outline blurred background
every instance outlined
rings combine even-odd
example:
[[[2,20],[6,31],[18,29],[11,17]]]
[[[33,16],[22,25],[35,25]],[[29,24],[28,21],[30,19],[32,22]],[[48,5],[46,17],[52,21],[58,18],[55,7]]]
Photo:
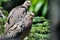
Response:
[[[30,6],[28,10],[34,12],[35,16],[33,20],[33,23],[30,33],[24,40],[49,40],[50,34],[50,22],[49,24],[50,20],[48,18],[48,11],[49,7],[48,9],[48,4],[47,0],[30,0],[32,4],[31,7]],[[4,33],[4,24],[6,23],[8,15],[9,15],[9,13],[11,10],[12,9],[15,7],[20,5],[24,3],[24,1],[27,1],[25,0],[0,0],[0,35],[3,35]]]

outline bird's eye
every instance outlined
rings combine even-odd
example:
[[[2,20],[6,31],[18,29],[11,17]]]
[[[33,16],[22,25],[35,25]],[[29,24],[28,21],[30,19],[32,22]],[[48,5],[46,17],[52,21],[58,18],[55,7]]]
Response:
[[[32,16],[31,13],[30,16]]]
[[[26,2],[29,4],[30,4],[30,2]]]

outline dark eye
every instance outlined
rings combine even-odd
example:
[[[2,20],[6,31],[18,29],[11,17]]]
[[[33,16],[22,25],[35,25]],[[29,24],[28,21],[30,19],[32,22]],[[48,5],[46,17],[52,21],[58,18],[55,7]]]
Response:
[[[31,4],[29,2],[26,3]]]
[[[32,16],[31,13],[30,16]]]

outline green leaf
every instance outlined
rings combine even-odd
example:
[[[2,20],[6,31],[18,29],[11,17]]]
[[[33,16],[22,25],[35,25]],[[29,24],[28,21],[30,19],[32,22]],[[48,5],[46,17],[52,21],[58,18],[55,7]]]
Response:
[[[45,21],[47,20],[43,17],[36,16],[35,18],[34,16],[33,22],[38,22]]]
[[[39,0],[31,0],[33,6],[35,6]]]
[[[42,16],[45,16],[47,12],[48,8],[48,7],[47,3],[46,3],[43,8],[42,12]]]
[[[35,7],[34,13],[35,11],[36,15],[37,13],[39,10],[39,8],[40,10],[44,2],[43,1],[39,1],[41,2],[38,2],[36,6]]]

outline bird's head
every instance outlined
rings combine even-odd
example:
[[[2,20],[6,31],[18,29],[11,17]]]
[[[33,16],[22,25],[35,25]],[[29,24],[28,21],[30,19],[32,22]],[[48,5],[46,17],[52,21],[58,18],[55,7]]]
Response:
[[[27,16],[29,19],[33,19],[34,17],[34,13],[33,12],[29,12],[27,15]]]
[[[23,6],[27,6],[27,7],[31,6],[31,2],[27,0],[27,1],[24,2]]]

